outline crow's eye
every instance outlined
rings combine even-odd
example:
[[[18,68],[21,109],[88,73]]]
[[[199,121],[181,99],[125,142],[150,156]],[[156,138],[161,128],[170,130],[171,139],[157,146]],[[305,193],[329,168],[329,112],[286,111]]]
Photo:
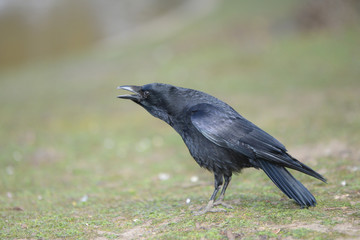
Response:
[[[144,91],[143,94],[143,95],[146,99],[150,94],[150,92],[148,91]]]

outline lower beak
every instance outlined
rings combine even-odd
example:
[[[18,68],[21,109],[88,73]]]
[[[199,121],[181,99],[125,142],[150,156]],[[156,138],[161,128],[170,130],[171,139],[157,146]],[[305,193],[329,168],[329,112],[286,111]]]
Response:
[[[128,99],[139,102],[142,98],[141,94],[141,88],[140,86],[136,86],[127,85],[123,86],[119,86],[118,89],[121,89],[129,91],[135,94],[121,95],[117,96],[118,98],[127,99]]]

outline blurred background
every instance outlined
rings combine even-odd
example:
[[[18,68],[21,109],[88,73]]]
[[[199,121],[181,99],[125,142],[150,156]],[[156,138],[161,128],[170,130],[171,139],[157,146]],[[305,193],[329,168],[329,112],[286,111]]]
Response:
[[[179,24],[189,23],[189,19],[195,19],[207,14],[230,1],[209,0],[211,1],[199,0],[194,1],[178,0],[167,1],[163,0],[146,0],[133,1],[129,0],[115,1],[85,0],[73,1],[47,0],[43,1],[35,0],[24,1],[20,0],[0,0],[0,29],[1,33],[0,46],[0,66],[2,70],[8,67],[17,67],[24,64],[45,59],[54,59],[80,50],[89,49],[110,41],[116,44],[125,42],[141,31],[146,32],[153,38],[160,32],[168,32],[176,30]],[[259,3],[255,4],[259,12],[248,12],[244,10],[247,6],[246,2],[237,9],[239,20],[247,20],[248,29],[240,29],[243,31],[248,30],[247,35],[251,34],[250,31],[259,31],[258,27],[270,29],[261,29],[272,34],[287,34],[295,32],[316,32],[322,30],[338,30],[349,27],[349,24],[358,24],[359,2],[355,0],[338,1],[334,0],[317,0],[311,1],[286,3],[274,1],[274,4],[279,4],[280,10],[275,14],[279,19],[268,19],[269,6],[263,6]],[[239,29],[233,28],[234,35]],[[249,26],[257,23],[257,27]],[[253,15],[250,19],[246,14]],[[249,22],[256,18],[256,22]]]
[[[162,82],[205,91],[229,103],[240,113],[279,139],[302,160],[328,177],[335,173],[325,167],[316,167],[318,158],[331,156],[334,165],[347,160],[349,165],[359,166],[360,122],[360,0],[316,0],[298,1],[292,0],[250,1],[222,0],[77,0],[0,0],[0,205],[4,208],[39,209],[48,212],[52,204],[70,208],[84,196],[91,201],[105,204],[113,199],[153,197],[155,189],[160,189],[161,197],[177,197],[170,187],[195,175],[211,180],[211,175],[198,168],[187,152],[179,136],[169,127],[130,102],[120,100],[115,97],[121,93],[115,87],[127,84],[140,85],[153,82]],[[159,173],[170,174],[169,187],[157,186]],[[35,213],[28,218],[42,218]],[[55,238],[49,229],[48,238]]]
[[[2,0],[0,4],[1,17],[0,22],[0,28],[2,35],[0,47],[1,53],[1,68],[28,63],[43,59],[51,59],[78,51],[86,48],[90,48],[109,40],[113,39],[114,42],[118,43],[131,38],[134,33],[149,27],[161,18],[164,24],[173,24],[165,22],[175,17],[179,18],[179,21],[186,21],[186,18],[202,14],[214,6],[215,1],[189,1],[177,0],[167,1],[163,0],[137,1],[126,0],[118,1],[108,0],[110,1],[90,0],[71,1],[49,0],[44,1],[34,0],[27,1],[17,0]],[[158,27],[147,31],[169,31]],[[163,25],[162,28],[172,28],[177,26]]]

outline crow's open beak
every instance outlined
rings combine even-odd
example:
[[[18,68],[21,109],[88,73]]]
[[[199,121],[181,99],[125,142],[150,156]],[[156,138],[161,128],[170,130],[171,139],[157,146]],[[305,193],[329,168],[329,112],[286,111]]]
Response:
[[[129,91],[135,94],[121,95],[117,96],[118,98],[127,99],[128,99],[139,102],[142,98],[141,92],[141,88],[140,86],[136,86],[127,85],[123,86],[119,86],[117,89],[121,89]]]

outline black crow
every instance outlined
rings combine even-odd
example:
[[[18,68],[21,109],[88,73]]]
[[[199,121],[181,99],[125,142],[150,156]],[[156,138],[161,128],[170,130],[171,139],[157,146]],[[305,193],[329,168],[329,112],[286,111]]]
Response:
[[[214,208],[218,205],[233,208],[223,202],[225,193],[233,173],[238,173],[244,168],[252,167],[263,170],[279,189],[288,197],[295,200],[302,208],[316,205],[316,201],[313,195],[296,179],[292,176],[286,168],[290,168],[302,172],[325,182],[325,178],[287,153],[285,146],[273,137],[243,117],[227,104],[212,96],[200,91],[158,83],[154,83],[141,86],[120,86],[119,89],[123,89],[134,93],[129,95],[121,95],[117,98],[129,99],[145,108],[150,114],[164,121],[174,128],[182,138],[188,148],[191,155],[199,165],[213,173],[215,180],[215,188],[206,207],[202,208],[197,214],[209,212],[226,211],[221,208]],[[222,191],[216,200],[216,196],[223,184]]]

